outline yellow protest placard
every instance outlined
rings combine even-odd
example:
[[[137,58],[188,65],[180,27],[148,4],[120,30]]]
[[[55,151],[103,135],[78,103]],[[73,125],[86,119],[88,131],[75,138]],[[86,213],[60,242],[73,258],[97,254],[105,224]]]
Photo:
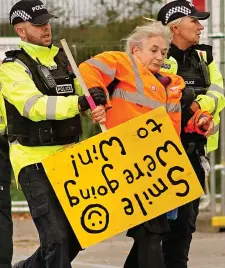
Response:
[[[67,148],[49,157],[43,161],[44,168],[69,221],[82,247],[88,247],[112,236],[173,209],[201,196],[203,191],[173,127],[171,120],[163,107],[161,107],[80,143]]]

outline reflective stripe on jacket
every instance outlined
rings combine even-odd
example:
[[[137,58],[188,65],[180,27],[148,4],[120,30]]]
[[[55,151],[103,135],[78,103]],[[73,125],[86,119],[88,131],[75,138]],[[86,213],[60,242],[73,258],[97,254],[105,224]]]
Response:
[[[213,134],[208,137],[207,142],[207,152],[209,152],[217,149],[218,147],[219,133],[220,117],[219,113],[224,109],[225,105],[224,86],[223,82],[223,78],[219,70],[216,65],[214,59],[208,66],[210,77],[211,84],[208,89],[206,94],[197,96],[195,101],[197,101],[203,111],[207,111],[214,116],[214,127]],[[165,59],[162,71],[166,71],[172,74],[177,74],[178,68],[178,64],[175,58],[170,55],[169,59]],[[196,50],[198,54],[202,53],[205,61],[206,61],[207,57],[206,51]]]
[[[85,82],[88,88],[99,86],[105,89],[108,94],[107,86],[116,79],[118,82],[115,87],[109,104],[113,107],[107,111],[107,117],[106,126],[109,128],[113,127],[158,107],[164,106],[171,118],[178,135],[180,134],[181,120],[181,106],[180,104],[181,92],[185,85],[183,80],[181,77],[174,75],[169,75],[171,82],[166,90],[164,87],[154,75],[133,55],[122,52],[117,52],[104,52],[88,60],[80,65],[79,68]],[[168,76],[167,74],[161,73],[162,76]]]

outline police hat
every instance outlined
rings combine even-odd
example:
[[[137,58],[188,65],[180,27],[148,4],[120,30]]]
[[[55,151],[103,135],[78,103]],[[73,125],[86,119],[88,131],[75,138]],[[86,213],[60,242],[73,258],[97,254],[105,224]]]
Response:
[[[11,8],[10,15],[9,20],[10,18],[10,24],[14,25],[21,22],[26,22],[26,21],[30,22],[34,25],[41,25],[46,24],[49,20],[51,18],[57,18],[57,17],[49,13],[45,5],[39,0],[22,0],[18,2]]]
[[[199,20],[203,20],[207,19],[210,15],[210,13],[208,12],[199,12],[191,2],[184,0],[178,0],[171,2],[163,6],[160,10],[157,17],[157,20],[160,21],[165,25],[166,25],[170,22],[182,17],[187,16],[195,18]]]

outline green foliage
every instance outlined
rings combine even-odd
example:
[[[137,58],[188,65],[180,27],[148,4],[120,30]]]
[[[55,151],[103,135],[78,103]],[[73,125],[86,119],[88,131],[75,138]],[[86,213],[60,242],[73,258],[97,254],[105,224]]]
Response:
[[[6,22],[2,22],[0,25],[0,36],[3,37],[13,37],[18,35],[16,34],[12,25],[9,25],[8,21],[4,21]]]

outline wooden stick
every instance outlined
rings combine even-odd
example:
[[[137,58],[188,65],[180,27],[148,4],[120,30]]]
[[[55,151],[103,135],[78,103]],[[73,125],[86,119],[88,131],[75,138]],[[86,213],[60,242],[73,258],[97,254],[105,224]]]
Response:
[[[66,55],[68,59],[72,69],[82,88],[88,102],[90,106],[91,110],[92,110],[96,108],[96,106],[90,94],[84,81],[82,77],[75,61],[68,45],[65,39],[63,39],[60,41]],[[107,130],[105,125],[103,124],[99,124],[102,131],[103,132],[105,132]]]

